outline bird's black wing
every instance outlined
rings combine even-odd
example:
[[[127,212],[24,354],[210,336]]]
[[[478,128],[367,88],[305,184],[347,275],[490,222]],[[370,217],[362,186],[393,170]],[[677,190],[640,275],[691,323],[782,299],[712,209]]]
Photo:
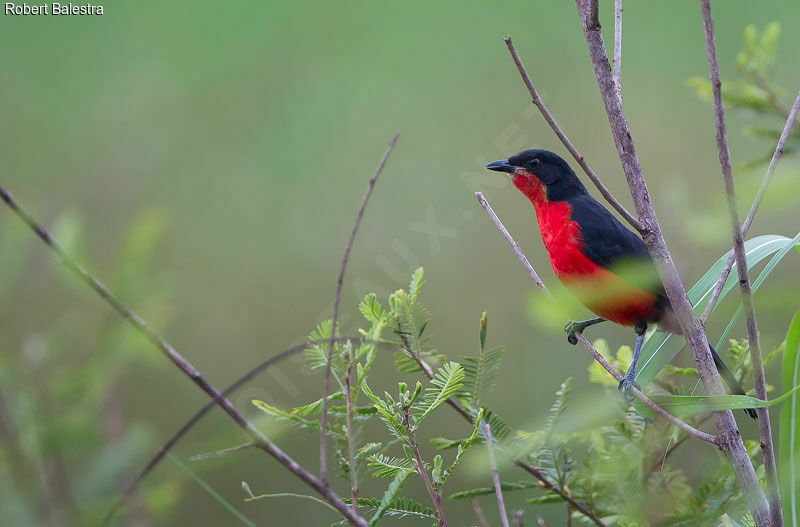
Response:
[[[567,200],[572,209],[571,219],[579,224],[583,238],[585,254],[595,263],[605,268],[611,268],[626,261],[650,261],[650,256],[642,239],[636,234],[628,229],[602,205],[589,195],[583,195]]]

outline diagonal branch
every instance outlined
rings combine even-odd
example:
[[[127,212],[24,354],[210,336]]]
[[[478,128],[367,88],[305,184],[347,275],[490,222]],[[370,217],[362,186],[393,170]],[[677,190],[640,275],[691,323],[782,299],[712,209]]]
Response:
[[[373,175],[369,181],[346,246],[337,283],[332,317],[331,332],[328,350],[324,384],[323,405],[321,419],[320,458],[320,478],[327,487],[327,438],[326,429],[328,408],[329,404],[328,397],[330,390],[330,385],[332,358],[338,318],[338,314],[340,303],[345,271],[356,234],[364,214],[365,209],[375,184],[383,169],[399,137],[399,131],[397,131],[392,138]]]
[[[697,429],[666,411],[637,388],[633,386],[632,390],[634,395],[661,416],[675,426],[683,430],[691,436],[713,445],[718,445],[719,441],[717,437]],[[622,381],[624,375],[619,372],[612,366],[605,359],[581,333],[576,333],[576,337],[597,362],[601,364],[617,381]]]
[[[643,226],[610,192],[558,125],[539,95],[510,37],[504,38],[504,40],[519,72],[532,98],[532,102],[539,110],[545,120],[565,147],[576,161],[583,169],[586,174],[609,204],[631,225],[639,232],[643,232]]]
[[[541,290],[549,297],[550,295],[549,291],[525,256],[520,247],[507,230],[495,213],[481,192],[476,192],[475,195],[480,205],[484,209],[500,232],[508,242],[514,252],[520,260],[530,276]]]
[[[795,123],[800,107],[800,93],[799,91],[788,117],[764,177],[748,214],[742,226],[742,238],[746,237],[755,215],[758,209],[778,163],[782,156],[788,138]],[[730,273],[736,257],[733,251],[727,261],[718,280],[715,284],[712,294],[701,318],[702,322],[706,323],[720,296],[724,285]]]
[[[212,401],[204,406],[190,419],[165,443],[158,450],[139,473],[116,499],[107,514],[103,523],[107,525],[127,497],[133,494],[147,475],[163,460],[166,455],[185,434],[189,432],[210,410],[216,406],[216,402]],[[227,397],[238,390],[258,375],[262,373],[272,366],[302,351],[310,345],[322,343],[310,341],[292,347],[262,362],[247,372],[224,390],[222,391],[222,395]],[[337,338],[337,342],[364,340],[359,336]]]
[[[696,429],[687,423],[670,414],[650,399],[638,389],[634,388],[633,391],[634,395],[671,423],[697,438],[715,445],[719,443],[716,437]],[[597,350],[578,332],[576,336],[590,353],[617,381],[621,381],[623,376],[607,362]],[[504,235],[509,239],[512,246],[516,248],[515,252],[522,263],[527,267],[530,263],[521,250],[517,251],[519,247],[508,232],[505,230]],[[479,191],[476,195],[482,206],[486,203],[487,211],[492,209]],[[493,215],[493,219],[497,219],[497,223],[501,224],[499,218]]]
[[[629,186],[639,220],[645,227],[643,238],[661,278],[667,295],[691,351],[706,392],[711,395],[722,395],[724,392],[720,377],[713,362],[704,328],[695,315],[663,237],[646,184],[620,98],[615,88],[599,21],[597,0],[576,0],[576,5],[614,140]],[[720,448],[727,456],[757,526],[762,527],[769,525],[769,507],[731,411],[715,412]]]
[[[61,259],[64,264],[107,302],[125,319],[154,345],[185,375],[211,398],[253,439],[256,447],[265,451],[319,494],[353,524],[366,527],[367,523],[362,517],[354,513],[329,486],[306,470],[271,441],[240,412],[234,407],[232,403],[206,380],[197,369],[168,343],[154,332],[142,318],[113,294],[109,289],[80,265],[71,259],[60,244],[46,229],[27,213],[9,192],[0,186],[0,197]]]
[[[730,151],[728,143],[716,44],[710,0],[700,0],[701,10],[704,24],[706,47],[712,91],[716,130],[716,139],[730,216],[733,241],[733,251],[735,255],[745,317],[750,351],[754,374],[756,396],[762,400],[767,398],[764,366],[747,262],[739,213]],[[777,527],[783,524],[782,508],[769,412],[767,408],[757,408],[761,445],[772,526]]]

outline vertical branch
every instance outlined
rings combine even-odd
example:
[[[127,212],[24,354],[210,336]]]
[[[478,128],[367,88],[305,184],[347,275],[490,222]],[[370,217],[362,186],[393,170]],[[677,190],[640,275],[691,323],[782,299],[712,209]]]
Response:
[[[358,481],[357,466],[355,460],[355,434],[354,427],[352,390],[351,381],[353,373],[353,365],[354,359],[351,346],[347,346],[347,367],[345,379],[346,418],[348,449],[348,455],[349,469],[351,484],[351,503],[354,514],[358,512]]]
[[[764,177],[748,214],[742,226],[742,238],[746,237],[753,220],[777,165],[782,156],[789,135],[795,123],[800,107],[800,92],[799,92],[789,113],[784,127]],[[730,273],[736,257],[733,251],[727,261],[718,280],[715,284],[712,294],[701,318],[702,322],[706,323],[720,296],[724,285]]]
[[[524,527],[524,510],[518,510],[514,512],[514,526],[517,527]]]
[[[704,24],[706,47],[712,91],[716,129],[716,139],[730,216],[733,241],[733,251],[735,255],[745,317],[754,376],[756,396],[761,399],[767,398],[765,375],[757,323],[737,203],[737,197],[727,136],[718,60],[710,0],[700,0],[701,10]],[[773,527],[780,527],[783,523],[781,501],[769,413],[766,407],[757,410],[770,513],[771,520]]]
[[[722,383],[712,359],[704,329],[695,315],[663,237],[646,184],[620,98],[616,92],[599,22],[597,0],[576,0],[583,30],[613,136],[632,196],[639,220],[645,228],[643,238],[661,278],[666,292],[691,351],[706,392],[711,395],[724,395]],[[730,411],[714,413],[721,449],[727,456],[757,526],[762,527],[769,525],[769,509],[767,501],[744,445],[733,415]]]
[[[338,319],[338,315],[345,272],[355,237],[374,186],[384,167],[395,145],[399,135],[399,131],[394,134],[390,142],[369,182],[348,240],[340,269],[335,296],[332,319],[330,339],[328,349],[324,383],[323,404],[321,419],[320,458],[320,478],[327,486],[327,416],[329,403],[328,398],[330,391],[330,382],[333,350]]]
[[[509,523],[503,497],[501,483],[495,458],[494,447],[490,424],[487,422],[484,423],[484,429],[485,437],[493,481],[500,514],[502,525],[504,527],[509,527]]]
[[[590,179],[601,194],[612,207],[637,231],[643,232],[643,227],[636,217],[624,208],[620,202],[614,197],[559,126],[539,95],[510,37],[504,38],[504,40],[515,64],[531,96],[532,102],[539,110],[545,120],[557,137]]]
[[[620,99],[621,97],[621,73],[622,51],[622,22],[623,4],[622,0],[615,0],[614,4],[615,8],[614,42],[613,69],[612,78],[616,86]]]

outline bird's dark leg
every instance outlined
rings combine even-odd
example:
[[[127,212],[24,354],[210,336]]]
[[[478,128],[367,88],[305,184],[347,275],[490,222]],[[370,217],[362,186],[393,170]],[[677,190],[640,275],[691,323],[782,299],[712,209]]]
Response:
[[[634,397],[631,388],[635,387],[641,389],[634,381],[636,373],[636,369],[644,338],[647,328],[647,323],[642,321],[637,321],[634,326],[634,330],[636,335],[636,341],[631,364],[625,376],[619,383],[619,389],[623,391],[623,396],[628,402],[632,401]]]
[[[598,317],[582,321],[571,321],[565,326],[568,342],[574,345],[577,345],[577,339],[574,333],[582,333],[587,327],[606,321],[603,317]]]

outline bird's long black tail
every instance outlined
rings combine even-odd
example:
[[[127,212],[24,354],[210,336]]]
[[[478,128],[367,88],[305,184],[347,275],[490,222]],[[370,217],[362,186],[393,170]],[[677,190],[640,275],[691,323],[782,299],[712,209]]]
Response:
[[[727,385],[731,393],[737,395],[746,395],[746,393],[733,374],[728,368],[710,343],[708,344],[714,361],[718,371]],[[751,408],[744,411],[753,419],[757,419],[756,410]]]

